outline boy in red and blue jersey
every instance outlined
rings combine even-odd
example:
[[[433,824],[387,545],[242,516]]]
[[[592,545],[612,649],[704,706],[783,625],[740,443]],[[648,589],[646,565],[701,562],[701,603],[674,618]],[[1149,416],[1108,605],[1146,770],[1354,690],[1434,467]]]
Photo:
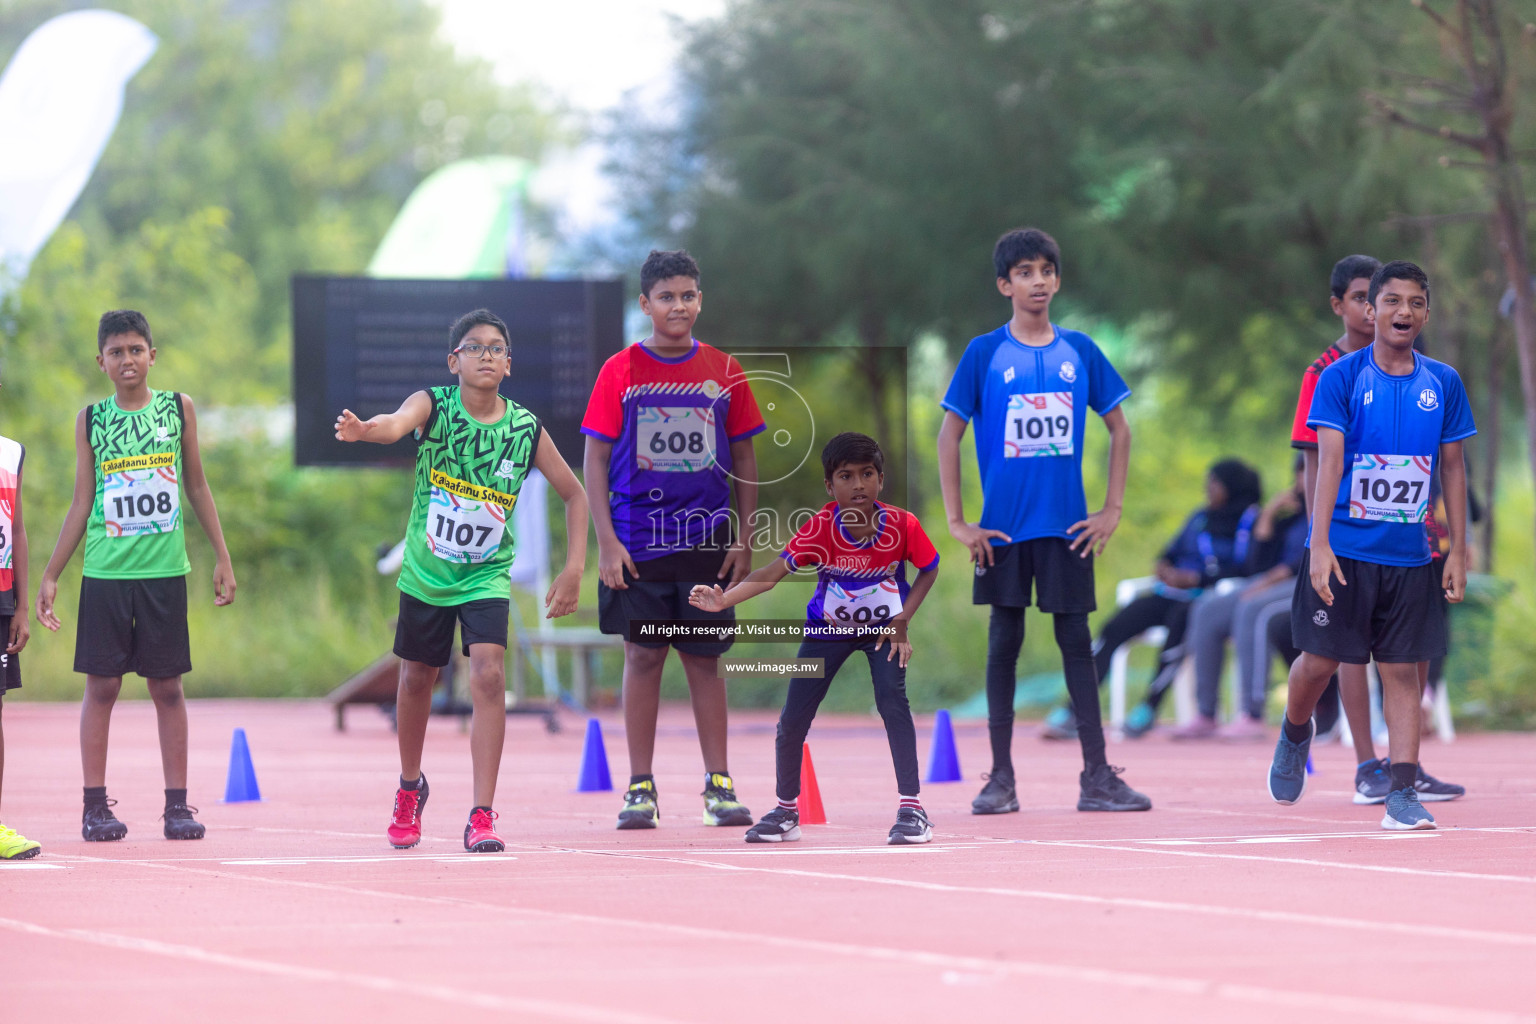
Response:
[[[1476,432],[1464,386],[1453,368],[1414,352],[1413,344],[1428,319],[1430,291],[1427,276],[1414,264],[1398,260],[1381,267],[1371,279],[1368,297],[1374,313],[1374,343],[1338,360],[1320,374],[1307,422],[1318,434],[1319,464],[1311,532],[1292,606],[1292,637],[1302,653],[1291,668],[1286,716],[1269,775],[1269,793],[1278,803],[1293,804],[1306,790],[1305,763],[1315,728],[1310,716],[1337,665],[1377,662],[1389,735],[1390,786],[1381,827],[1398,831],[1436,827],[1419,799],[1420,682],[1417,665],[1446,653],[1446,603],[1463,600],[1466,580],[1466,484],[1462,442]],[[1443,574],[1433,565],[1423,522],[1431,501],[1431,481],[1437,468],[1441,474],[1450,538]]]
[[[694,619],[733,622],[733,615],[700,612],[688,603],[693,585],[722,579],[734,586],[750,569],[750,554],[734,523],[750,523],[757,506],[756,464],[752,438],[766,426],[738,361],[693,337],[692,330],[702,306],[699,265],[685,251],[651,252],[642,268],[640,306],[652,320],[652,336],[609,357],[599,374],[580,430],[587,436],[583,470],[599,545],[599,619],[602,632],[625,637],[623,698],[631,777],[618,823],[619,829],[655,828],[660,814],[652,767],[662,671],[669,646],[677,649],[687,678],[706,770],[704,824],[748,825],[752,814],[737,801],[727,763],[727,710],[725,686],[717,662],[732,640],[641,640],[628,635],[631,621]]]
[[[1060,249],[1048,233],[1033,228],[1010,231],[998,239],[993,256],[997,287],[1013,306],[1010,322],[969,342],[942,402],[946,411],[938,442],[940,481],[951,535],[967,547],[975,564],[973,603],[991,606],[986,682],[993,767],[971,809],[978,815],[1018,811],[1011,751],[1017,659],[1024,639],[1024,614],[1033,593],[1041,611],[1051,613],[1084,756],[1078,809],[1085,811],[1149,810],[1151,801],[1119,779],[1120,769],[1107,765],[1088,614],[1096,609],[1093,563],[1119,524],[1129,458],[1130,430],[1120,406],[1131,391],[1090,337],[1051,323],[1048,304],[1060,286]],[[1107,495],[1103,509],[1088,514],[1081,467],[1086,411],[1090,408],[1102,417],[1111,437]],[[984,507],[978,523],[966,521],[960,482],[960,441],[974,419]]]
[[[802,747],[816,712],[840,666],[856,652],[864,652],[869,663],[877,708],[884,722],[895,769],[899,801],[897,819],[887,835],[890,846],[930,842],[932,826],[920,802],[915,732],[905,688],[905,672],[911,653],[908,626],[935,580],[939,556],[917,518],[907,511],[877,501],[883,484],[883,453],[872,437],[847,431],[832,438],[822,452],[825,485],[832,500],[795,533],[779,559],[755,571],[728,592],[717,586],[695,586],[689,599],[697,608],[718,613],[767,591],[793,571],[816,568],[817,586],[807,608],[807,620],[798,659],[823,659],[822,676],[792,679],[778,725],[776,744],[777,806],[745,834],[748,843],[773,843],[799,840],[798,798],[801,787]],[[919,571],[910,586],[905,576],[908,561]]]

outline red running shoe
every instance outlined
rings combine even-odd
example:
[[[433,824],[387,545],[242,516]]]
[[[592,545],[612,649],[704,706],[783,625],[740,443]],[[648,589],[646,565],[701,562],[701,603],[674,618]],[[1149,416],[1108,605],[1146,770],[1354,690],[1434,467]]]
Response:
[[[505,848],[504,843],[495,830],[493,823],[497,816],[495,812],[484,808],[475,808],[471,813],[465,829],[464,840],[465,850],[475,853],[503,852]]]
[[[389,842],[395,849],[407,849],[419,844],[421,837],[421,816],[429,795],[429,788],[424,773],[416,790],[397,789],[393,818],[387,830]]]

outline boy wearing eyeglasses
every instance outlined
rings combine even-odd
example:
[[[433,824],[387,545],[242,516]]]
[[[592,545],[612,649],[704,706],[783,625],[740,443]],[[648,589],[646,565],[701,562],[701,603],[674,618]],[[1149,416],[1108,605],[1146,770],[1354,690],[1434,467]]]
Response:
[[[469,658],[472,714],[473,805],[463,834],[466,851],[481,853],[504,851],[492,809],[505,732],[504,666],[510,606],[509,568],[516,554],[511,513],[528,472],[537,467],[566,504],[567,562],[545,596],[547,618],[574,613],[586,556],[587,504],[584,490],[535,415],[499,394],[499,384],[511,372],[507,327],[495,314],[483,309],[463,315],[451,328],[447,368],[459,377],[459,385],[435,387],[409,395],[398,411],[363,421],[347,409],[336,420],[337,439],[390,444],[409,434],[417,441],[416,482],[398,586],[401,593],[394,652],[401,660],[397,705],[401,776],[387,839],[397,849],[413,848],[421,839],[421,818],[430,790],[420,767],[433,687],[450,658],[456,622],[460,628],[463,653]]]

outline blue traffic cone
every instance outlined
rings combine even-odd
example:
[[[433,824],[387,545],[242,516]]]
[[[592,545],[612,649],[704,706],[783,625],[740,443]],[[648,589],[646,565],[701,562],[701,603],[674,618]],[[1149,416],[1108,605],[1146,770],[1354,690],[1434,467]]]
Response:
[[[577,792],[613,791],[613,787],[599,720],[594,717],[588,720],[584,743]]]
[[[262,800],[244,728],[235,728],[233,735],[224,803],[258,801]]]
[[[953,782],[963,781],[961,772],[949,710],[939,709],[935,716],[929,763],[925,781],[930,783]]]

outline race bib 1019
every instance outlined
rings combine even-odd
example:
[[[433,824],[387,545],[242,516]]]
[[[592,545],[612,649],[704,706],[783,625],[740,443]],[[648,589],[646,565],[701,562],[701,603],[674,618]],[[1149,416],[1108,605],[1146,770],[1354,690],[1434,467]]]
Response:
[[[1005,423],[1004,458],[1063,456],[1074,454],[1073,421],[1073,394],[1069,392],[1044,392],[1046,393],[1010,395]]]
[[[1428,456],[1413,456],[1356,454],[1351,472],[1349,498],[1349,517],[1356,519],[1409,523],[1425,522],[1430,501],[1430,484],[1433,459]]]

